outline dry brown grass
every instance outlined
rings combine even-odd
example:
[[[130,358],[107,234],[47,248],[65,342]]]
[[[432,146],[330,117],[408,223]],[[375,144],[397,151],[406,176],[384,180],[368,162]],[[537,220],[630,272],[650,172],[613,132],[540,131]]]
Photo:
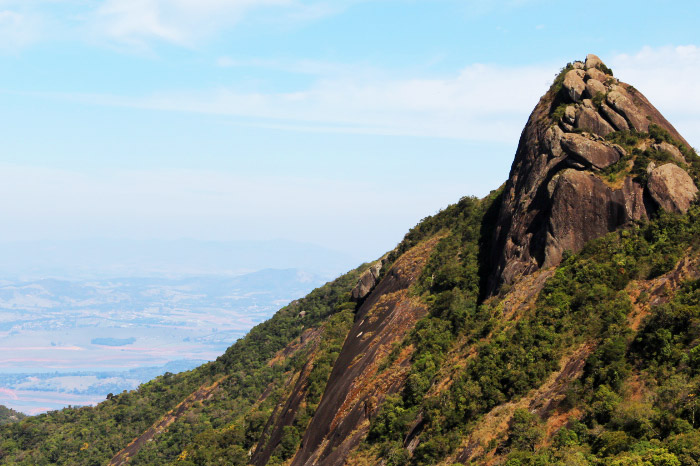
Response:
[[[445,466],[458,462],[467,463],[471,461],[477,461],[481,464],[491,464],[499,459],[494,446],[505,440],[508,430],[510,421],[516,409],[526,409],[548,419],[554,415],[550,429],[554,433],[557,425],[561,426],[578,413],[574,411],[558,411],[559,405],[565,395],[566,389],[572,381],[578,378],[582,373],[585,360],[592,351],[592,345],[584,344],[562,357],[560,364],[561,369],[551,374],[549,378],[538,388],[530,391],[526,396],[518,400],[500,405],[494,408],[481,419],[476,427],[463,441],[462,445],[456,452],[439,464]]]

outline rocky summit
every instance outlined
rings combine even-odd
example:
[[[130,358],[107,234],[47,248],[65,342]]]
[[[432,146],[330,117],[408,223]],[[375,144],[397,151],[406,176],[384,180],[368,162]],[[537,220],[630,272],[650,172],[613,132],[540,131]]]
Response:
[[[495,266],[489,282],[492,293],[503,284],[512,284],[521,276],[559,264],[565,251],[577,252],[590,240],[639,220],[647,219],[660,208],[675,211],[686,211],[697,192],[697,187],[686,171],[687,163],[682,152],[690,150],[690,145],[644,96],[632,86],[616,79],[609,68],[595,55],[589,54],[584,62],[577,61],[564,68],[552,87],[540,100],[524,128],[506,186],[494,236],[495,245],[492,259]],[[640,162],[647,162],[645,173],[639,173]]]
[[[265,466],[590,465],[697,466],[700,462],[700,272],[700,205],[697,201],[700,158],[673,126],[633,86],[620,82],[597,56],[565,66],[533,111],[523,131],[507,183],[484,198],[465,197],[412,228],[394,249],[373,263],[364,264],[287,305],[227,349],[218,359],[188,372],[163,375],[130,392],[111,395],[96,407],[72,408],[0,424],[0,463],[16,465],[80,465]]]

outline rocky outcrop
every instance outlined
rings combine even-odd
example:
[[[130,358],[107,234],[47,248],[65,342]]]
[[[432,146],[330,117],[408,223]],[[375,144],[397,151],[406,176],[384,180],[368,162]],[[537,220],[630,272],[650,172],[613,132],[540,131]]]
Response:
[[[684,157],[680,151],[677,147],[667,142],[663,141],[661,143],[655,144],[652,147],[656,150],[669,154],[674,161],[681,163],[687,163]]]
[[[354,301],[359,301],[365,298],[369,294],[379,281],[380,272],[384,262],[384,259],[380,259],[378,262],[370,266],[360,277],[357,284],[351,293],[351,296]]]
[[[617,162],[625,152],[620,148],[616,148],[611,145],[574,133],[566,133],[561,138],[561,144],[565,151],[572,157],[581,162],[587,167],[600,169],[605,168]]]
[[[683,169],[672,163],[669,163],[653,169],[650,173],[648,183],[648,189],[651,196],[658,205],[665,210],[673,212],[683,212],[687,211],[691,203],[696,197],[698,189],[690,176]]]
[[[366,437],[369,427],[368,419],[375,415],[385,397],[397,393],[403,386],[410,367],[410,349],[401,353],[391,367],[383,371],[379,370],[380,364],[392,349],[394,344],[400,342],[411,330],[419,319],[428,313],[427,305],[409,292],[409,288],[419,277],[433,250],[443,236],[435,236],[418,244],[400,256],[359,307],[355,320],[334,365],[319,405],[305,432],[300,448],[291,462],[291,466],[341,466],[347,464],[347,456]]]
[[[640,218],[643,214],[642,188],[630,181],[630,185],[616,190],[609,187],[598,177],[588,172],[574,169],[565,169],[554,176],[548,187],[551,208],[546,235],[543,268],[557,265],[561,260],[563,252],[567,250],[574,251],[580,250],[586,242],[607,233],[620,225],[628,222],[633,218]]]
[[[616,130],[593,108],[592,104],[586,105],[590,100],[586,99],[583,106],[576,112],[575,128],[592,133],[604,136]]]
[[[583,79],[585,74],[582,70],[574,69],[566,73],[563,83],[564,88],[568,91],[570,99],[577,103],[581,98],[583,94],[586,89],[586,85]]]
[[[588,54],[585,61],[585,68],[587,71],[590,70],[596,70],[604,66],[604,64],[601,59],[597,56],[593,54]]]
[[[615,85],[614,89],[607,93],[606,100],[607,104],[619,114],[625,118],[631,128],[640,132],[644,132],[648,130],[649,121],[646,114],[633,103],[630,95],[621,87]]]
[[[655,168],[649,176],[648,184],[632,175],[631,170],[635,154],[605,140],[605,136],[615,131],[634,130],[646,133],[652,123],[666,131],[675,142],[690,147],[680,134],[648,101],[639,91],[613,77],[610,71],[596,55],[588,55],[584,64],[578,62],[563,71],[564,75],[539,101],[522,133],[505,191],[494,231],[488,292],[494,293],[504,284],[512,284],[521,276],[544,267],[556,266],[566,250],[577,252],[588,241],[635,221],[647,218],[659,208],[675,211],[685,211],[697,192],[693,181],[683,168],[685,161],[676,144],[658,143],[648,138],[639,144],[670,154],[675,163]],[[607,176],[605,170],[617,170],[615,177]],[[624,158],[628,161],[625,165],[617,163]]]

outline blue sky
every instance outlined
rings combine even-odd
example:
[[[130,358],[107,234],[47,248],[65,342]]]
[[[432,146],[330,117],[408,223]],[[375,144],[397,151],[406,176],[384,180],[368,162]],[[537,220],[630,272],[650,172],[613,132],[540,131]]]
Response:
[[[591,52],[598,54],[620,78],[641,90],[692,143],[700,146],[700,51],[696,25],[700,10],[696,1],[578,2],[537,0],[390,0],[0,0],[0,192],[1,240],[99,238],[239,240],[281,238],[315,243],[371,259],[394,246],[415,222],[465,195],[484,195],[505,181],[523,124],[560,67]]]

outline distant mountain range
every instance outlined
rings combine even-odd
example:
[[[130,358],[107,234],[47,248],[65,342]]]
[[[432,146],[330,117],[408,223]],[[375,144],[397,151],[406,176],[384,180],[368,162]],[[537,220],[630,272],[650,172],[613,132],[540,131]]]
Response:
[[[294,268],[331,278],[353,267],[364,259],[312,244],[281,240],[249,241],[205,241],[189,239],[167,240],[90,239],[66,241],[22,241],[0,242],[0,278],[29,279],[53,277],[78,279],[124,277],[166,277],[170,278],[197,275],[239,275],[263,269],[285,269]]]
[[[166,371],[176,372],[192,368],[217,356],[256,324],[265,320],[281,307],[327,281],[322,276],[297,269],[265,269],[240,276],[205,275],[174,278],[160,277],[123,277],[117,278],[9,280],[0,281],[0,403],[31,414],[71,405],[93,404],[104,399],[106,393],[132,389]]]

